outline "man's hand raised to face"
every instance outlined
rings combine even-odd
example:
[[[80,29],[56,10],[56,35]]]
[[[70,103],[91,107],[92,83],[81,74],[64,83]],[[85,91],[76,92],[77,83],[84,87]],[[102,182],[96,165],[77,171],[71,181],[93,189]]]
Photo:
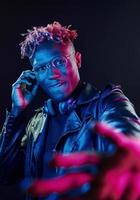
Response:
[[[45,196],[55,192],[59,193],[60,195],[67,194],[71,191],[76,188],[82,187],[85,183],[91,183],[91,187],[90,191],[85,194],[78,197],[74,197],[73,199],[78,200],[139,200],[140,198],[140,139],[128,136],[126,136],[122,133],[115,129],[114,129],[103,123],[97,123],[94,130],[100,135],[109,139],[117,146],[117,151],[113,154],[107,156],[105,155],[88,152],[81,152],[69,154],[59,154],[55,156],[52,162],[54,166],[61,167],[68,169],[74,167],[80,168],[78,167],[90,166],[89,168],[93,166],[97,166],[98,171],[96,174],[92,173],[92,170],[79,172],[72,172],[60,177],[55,178],[48,180],[37,180],[29,187],[28,192],[35,196]],[[69,196],[65,199],[70,199]]]
[[[34,72],[33,72],[30,70],[25,70],[27,71],[23,71],[17,80],[12,86],[12,97],[11,95],[12,101],[12,113],[16,115],[26,108],[32,100],[33,98],[36,94],[38,87],[37,82],[36,84],[32,84],[33,80],[35,83],[35,77],[36,79]],[[30,90],[27,88],[32,87]]]

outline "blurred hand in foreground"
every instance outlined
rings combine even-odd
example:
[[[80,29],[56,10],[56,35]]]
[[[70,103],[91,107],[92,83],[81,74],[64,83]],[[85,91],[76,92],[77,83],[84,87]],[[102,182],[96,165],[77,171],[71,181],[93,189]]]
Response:
[[[32,184],[28,189],[29,193],[35,196],[46,196],[54,192],[55,192],[61,195],[67,195],[71,191],[76,188],[82,187],[84,184],[89,183],[91,184],[91,189],[85,194],[79,195],[79,197],[75,197],[72,199],[79,200],[140,200],[140,139],[131,136],[127,136],[120,132],[116,129],[112,128],[106,124],[98,122],[95,126],[94,130],[98,134],[111,140],[117,147],[117,151],[113,154],[109,155],[105,155],[88,152],[80,152],[69,154],[57,154],[52,161],[53,165],[59,167],[63,167],[69,169],[73,167],[77,167],[77,169],[82,166],[97,166],[98,172],[97,174],[91,172],[86,170],[85,171],[73,172],[67,173],[66,175],[48,180],[35,180]],[[64,199],[71,199],[69,195]]]

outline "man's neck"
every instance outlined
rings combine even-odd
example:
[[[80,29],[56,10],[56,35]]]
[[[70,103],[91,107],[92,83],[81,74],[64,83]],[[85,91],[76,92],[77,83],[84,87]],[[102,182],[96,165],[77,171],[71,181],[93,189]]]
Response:
[[[81,91],[84,87],[84,85],[82,81],[79,81],[79,82],[76,87],[75,89],[70,96],[70,98],[77,99],[79,96],[81,92]]]

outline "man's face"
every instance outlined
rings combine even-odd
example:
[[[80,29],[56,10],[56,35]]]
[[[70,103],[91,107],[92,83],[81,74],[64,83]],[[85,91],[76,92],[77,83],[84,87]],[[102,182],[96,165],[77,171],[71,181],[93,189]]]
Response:
[[[35,72],[37,81],[44,91],[53,99],[57,101],[62,101],[69,97],[76,87],[80,79],[79,74],[78,68],[80,67],[81,58],[79,52],[75,53],[74,48],[72,44],[63,45],[51,43],[44,43],[40,45],[39,45],[32,59],[31,60],[32,65]]]

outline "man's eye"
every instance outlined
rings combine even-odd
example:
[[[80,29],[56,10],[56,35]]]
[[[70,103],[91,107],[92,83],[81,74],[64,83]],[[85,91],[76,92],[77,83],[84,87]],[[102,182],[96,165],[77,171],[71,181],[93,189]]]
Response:
[[[45,71],[47,67],[44,65],[41,66],[37,69],[35,70],[38,72]]]
[[[54,66],[58,66],[65,65],[66,64],[66,60],[63,58],[56,58],[53,62]]]

